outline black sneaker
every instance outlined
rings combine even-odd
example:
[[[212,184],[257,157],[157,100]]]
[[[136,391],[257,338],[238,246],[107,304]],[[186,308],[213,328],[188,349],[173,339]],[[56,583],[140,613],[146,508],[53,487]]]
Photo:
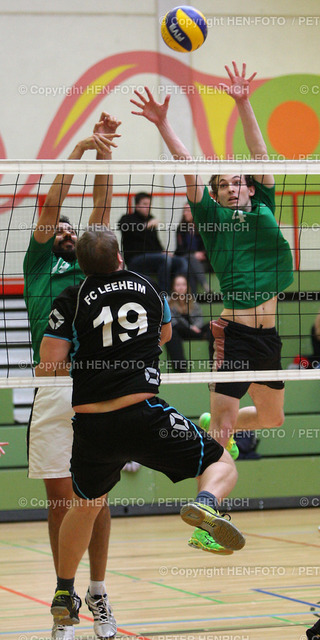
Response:
[[[79,619],[78,612],[82,604],[79,596],[75,593],[71,595],[68,591],[57,590],[54,596],[51,607],[51,611],[56,625],[61,625],[70,626],[75,624],[79,624],[80,620]]]
[[[307,630],[306,633],[308,640],[316,640],[320,639],[320,620],[318,620],[313,627]]]

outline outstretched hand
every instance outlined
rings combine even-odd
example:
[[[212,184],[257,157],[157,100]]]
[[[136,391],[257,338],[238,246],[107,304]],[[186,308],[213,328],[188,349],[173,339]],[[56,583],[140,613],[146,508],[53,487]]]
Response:
[[[96,134],[98,133],[103,134],[111,134],[116,132],[117,128],[121,125],[121,121],[116,119],[115,117],[105,112],[102,112],[99,122],[94,126],[93,133]]]
[[[117,143],[116,145],[113,141],[114,137],[115,138],[121,137],[120,134],[112,133],[100,133],[96,132],[91,136],[80,142],[79,144],[83,151],[91,149],[95,149],[98,153],[103,154],[112,152],[112,147],[117,147]]]
[[[240,102],[247,99],[250,93],[250,84],[256,75],[256,71],[248,78],[246,78],[246,63],[243,62],[241,76],[236,63],[236,62],[232,60],[233,69],[233,73],[227,65],[225,67],[231,82],[230,86],[224,83],[219,83],[219,87],[226,93],[232,97],[236,102]]]
[[[171,96],[167,95],[163,103],[159,103],[155,101],[148,87],[145,87],[145,91],[147,95],[148,99],[140,92],[136,90],[134,92],[139,99],[140,103],[133,99],[129,101],[141,110],[139,111],[132,111],[131,113],[139,116],[143,116],[151,122],[158,126],[166,119],[169,103],[170,97]]]

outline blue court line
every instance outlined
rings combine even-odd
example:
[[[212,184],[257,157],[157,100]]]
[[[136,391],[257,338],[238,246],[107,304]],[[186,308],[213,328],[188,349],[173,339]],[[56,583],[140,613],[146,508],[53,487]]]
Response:
[[[309,613],[305,611],[299,612],[292,612],[288,613],[286,612],[272,613],[250,616],[230,616],[224,617],[204,618],[176,620],[165,620],[150,622],[142,621],[138,623],[126,623],[125,626],[130,627],[140,626],[147,627],[156,625],[160,624],[164,625],[168,625],[182,623],[192,623],[209,622],[226,621],[230,622],[238,620],[264,619],[267,618],[277,619],[283,616],[305,616]]]
[[[315,584],[310,585],[289,585],[278,587],[275,588],[279,591],[294,589],[306,589],[306,588],[310,589],[319,588],[320,590],[320,584]],[[319,600],[320,598],[320,591],[319,593]]]
[[[315,603],[298,599],[293,598],[286,596],[274,593],[260,589],[252,589],[253,591],[261,593],[275,597],[302,604],[310,606],[314,606],[316,607],[319,606]]]

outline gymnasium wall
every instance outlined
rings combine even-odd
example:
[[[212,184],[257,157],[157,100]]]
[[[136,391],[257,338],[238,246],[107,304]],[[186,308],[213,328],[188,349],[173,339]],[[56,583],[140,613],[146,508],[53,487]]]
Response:
[[[176,54],[165,46],[160,37],[160,18],[176,3],[171,0],[76,0],[28,0],[2,0],[0,5],[1,31],[2,88],[0,106],[0,158],[66,158],[78,140],[87,136],[103,110],[116,115],[122,120],[122,138],[114,159],[157,159],[167,157],[167,152],[155,128],[143,119],[131,115],[130,99],[134,90],[147,84],[161,101],[168,92],[171,96],[169,116],[176,131],[197,158],[210,157],[242,157],[247,151],[232,99],[213,90],[226,76],[224,64],[247,62],[248,73],[259,71],[253,85],[252,101],[272,158],[319,158],[320,134],[320,82],[318,56],[320,24],[318,0],[290,1],[191,0],[209,19],[209,33],[205,45],[193,54]],[[281,432],[262,441],[259,449],[265,458],[259,461],[240,462],[240,480],[235,498],[251,497],[253,506],[276,505],[279,498],[283,506],[298,506],[302,495],[311,501],[317,486],[319,453],[318,438],[314,439],[319,417],[319,396],[316,382],[306,388],[307,383],[290,383],[286,410],[286,438]],[[1,509],[6,517],[18,517],[27,508],[29,517],[37,517],[45,505],[43,483],[26,479],[25,425],[14,425],[10,393],[3,391],[0,400],[2,408],[1,440],[11,439],[6,457],[0,459]],[[125,476],[114,495],[114,500],[129,496],[129,511],[137,494],[147,504],[168,498],[194,495],[194,481],[173,488],[157,474],[142,469],[135,477]],[[172,401],[194,419],[204,407],[209,391],[203,386],[191,395],[198,402],[185,409],[184,402],[189,392],[186,388],[162,390],[165,397],[175,394]],[[319,195],[312,200],[311,220],[318,221]],[[9,213],[0,209],[1,229],[8,227]],[[318,177],[309,179],[308,185],[311,189],[317,186]],[[301,188],[301,179],[291,183],[292,190]],[[36,191],[34,186],[25,202],[26,208]],[[2,177],[0,196],[8,190]],[[7,236],[0,234],[1,252]],[[117,502],[123,513],[126,504]],[[22,239],[21,252],[27,242]],[[284,222],[290,224],[290,216]]]
[[[157,158],[164,149],[155,128],[143,119],[132,116],[129,100],[135,88],[148,84],[162,100],[166,91],[171,94],[170,118],[177,131],[196,155],[226,155],[245,151],[231,98],[214,93],[213,87],[227,76],[223,66],[234,60],[247,62],[248,72],[259,71],[253,83],[253,99],[271,154],[294,156],[319,153],[319,89],[320,83],[317,53],[320,25],[318,0],[280,2],[273,0],[266,2],[230,0],[199,0],[193,3],[207,16],[209,27],[207,40],[202,48],[192,54],[173,53],[161,40],[159,24],[161,17],[175,4],[170,0],[122,0],[115,4],[113,0],[52,0],[23,3],[19,0],[1,0],[2,98],[0,105],[1,156],[6,158],[66,157],[77,139],[87,135],[102,110],[116,114],[122,121],[123,139],[115,158]],[[292,102],[296,102],[296,127],[291,110]]]

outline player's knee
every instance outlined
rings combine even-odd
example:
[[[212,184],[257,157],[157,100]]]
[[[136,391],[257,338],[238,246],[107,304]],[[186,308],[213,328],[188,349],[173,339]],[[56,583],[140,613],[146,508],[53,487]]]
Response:
[[[257,419],[262,428],[278,428],[282,426],[285,420],[285,416],[283,410],[271,412],[258,412]]]
[[[282,426],[284,422],[285,418],[284,412],[282,410],[278,412],[272,417],[272,424],[269,426],[272,426],[274,428],[278,428]]]
[[[235,462],[232,458],[228,451],[225,449],[221,458],[221,462],[222,461],[228,465],[228,469],[227,472],[229,480],[236,484],[238,477],[238,473],[237,468]]]
[[[229,418],[224,418],[226,419],[222,420],[219,427],[217,427],[217,433],[220,433],[223,439],[224,440],[228,441],[233,434],[235,425]]]

